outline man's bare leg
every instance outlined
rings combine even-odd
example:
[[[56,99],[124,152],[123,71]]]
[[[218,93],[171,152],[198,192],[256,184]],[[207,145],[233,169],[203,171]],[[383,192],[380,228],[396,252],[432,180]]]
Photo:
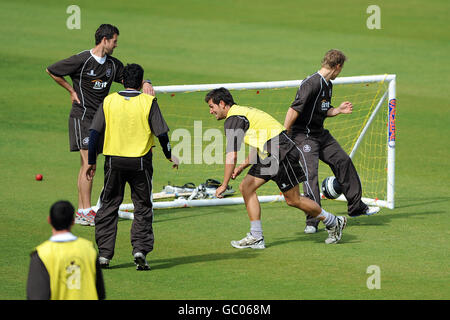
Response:
[[[290,206],[295,207],[302,210],[308,215],[314,217],[318,217],[319,220],[323,221],[323,218],[317,216],[321,215],[322,209],[319,204],[312,200],[306,197],[301,196],[299,191],[299,187],[297,186],[283,193],[286,203]]]
[[[250,175],[246,175],[239,187],[245,203],[250,223],[250,233],[244,238],[238,241],[231,241],[232,246],[239,249],[243,248],[264,249],[265,245],[263,235],[261,221],[261,210],[259,201],[256,192],[259,187],[266,183],[265,179],[258,178]]]
[[[91,199],[92,185],[93,181],[88,181],[85,174],[88,166],[88,150],[80,150],[80,161],[81,159],[80,169],[78,177],[78,201],[80,209],[91,209]]]
[[[308,198],[300,196],[299,188],[297,184],[297,186],[283,193],[287,204],[290,206],[300,209],[309,215],[318,219],[324,223],[330,236],[324,241],[329,244],[332,243],[337,243],[341,238],[342,234],[342,230],[345,228],[347,219],[341,216],[337,217],[321,208],[316,202]]]
[[[259,201],[256,192],[257,189],[267,182],[263,179],[259,178],[249,175],[246,175],[242,181],[239,187],[245,203],[249,219],[252,221],[261,220],[261,210]]]

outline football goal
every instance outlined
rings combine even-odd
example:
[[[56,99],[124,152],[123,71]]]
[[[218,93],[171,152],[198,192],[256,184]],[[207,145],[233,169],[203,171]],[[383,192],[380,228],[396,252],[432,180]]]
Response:
[[[173,152],[181,161],[179,169],[175,171],[164,157],[158,142],[153,150],[154,159],[153,196],[155,209],[164,208],[242,204],[243,200],[240,195],[238,185],[247,172],[232,181],[226,197],[220,199],[214,198],[214,190],[223,178],[226,141],[223,128],[223,121],[217,121],[214,116],[209,114],[209,107],[204,101],[205,94],[215,88],[224,87],[230,90],[238,105],[254,107],[266,111],[283,124],[287,110],[294,99],[302,80],[285,81],[183,85],[155,86],[159,105],[170,129],[169,135]],[[359,174],[363,189],[363,201],[368,204],[394,209],[395,139],[396,101],[396,76],[391,74],[336,78],[333,82],[333,92],[332,105],[337,106],[345,100],[353,103],[353,113],[326,119],[324,125],[351,157]],[[260,202],[284,201],[275,183],[268,182],[259,190]],[[132,218],[133,204],[124,202],[121,206],[119,213],[123,218]],[[319,183],[333,174],[326,164],[319,163]],[[245,159],[248,148],[243,146],[238,154],[238,164]],[[341,195],[337,200],[346,201],[345,197]]]

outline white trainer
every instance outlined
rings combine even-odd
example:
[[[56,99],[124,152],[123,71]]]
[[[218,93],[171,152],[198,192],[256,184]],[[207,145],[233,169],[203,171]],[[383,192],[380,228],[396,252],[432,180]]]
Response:
[[[75,224],[78,224],[86,226],[90,224],[89,223],[86,219],[83,213],[77,211],[75,214]]]
[[[369,206],[365,212],[364,214],[368,216],[378,213],[380,211],[380,207],[373,206]]]
[[[101,268],[107,268],[109,267],[110,259],[109,259],[99,256],[98,260]]]
[[[85,216],[84,214],[84,218],[87,224],[83,224],[86,225],[91,226],[95,226],[95,220],[96,212],[92,210],[90,210]]]
[[[140,252],[138,252],[134,254],[134,262],[136,266],[136,270],[141,271],[151,270],[144,254]]]
[[[336,243],[340,241],[342,236],[342,231],[345,227],[347,222],[347,218],[343,216],[337,216],[336,219],[336,224],[334,227],[330,228],[327,227],[326,229],[329,234],[329,236],[325,241],[326,244],[331,244]]]
[[[352,215],[348,215],[351,217],[349,218],[354,218],[362,216],[368,216],[373,215],[379,212],[380,211],[380,207],[374,206],[368,206],[366,210],[360,213]]]
[[[265,249],[265,246],[264,237],[258,239],[252,236],[251,233],[247,233],[247,236],[242,239],[238,241],[235,240],[231,241],[231,245],[235,248],[241,249],[245,248],[260,249]]]
[[[304,230],[304,233],[309,234],[313,234],[317,232],[317,228],[313,226],[307,225]]]

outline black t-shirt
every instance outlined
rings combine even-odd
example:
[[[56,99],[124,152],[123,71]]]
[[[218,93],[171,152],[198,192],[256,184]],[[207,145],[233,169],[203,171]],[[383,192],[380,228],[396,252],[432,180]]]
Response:
[[[94,58],[89,49],[80,53],[52,64],[47,68],[49,72],[56,76],[69,76],[72,80],[72,85],[81,103],[73,102],[70,117],[92,119],[99,106],[108,94],[113,81],[121,83],[124,66],[118,59],[108,55],[101,61],[104,63],[100,63]]]
[[[234,115],[236,116],[231,116],[225,120],[224,126],[227,143],[226,152],[238,152],[240,149],[245,136],[246,131],[249,129],[249,123],[248,119],[244,116],[238,115]],[[277,157],[280,161],[284,159],[285,155],[295,146],[294,142],[285,134],[285,130],[283,132],[269,140],[268,140],[264,146],[264,150],[268,152],[271,156],[278,155]]]
[[[326,80],[317,72],[303,80],[297,92],[295,99],[290,107],[300,113],[291,128],[292,134],[301,133],[315,135],[320,135],[324,129],[323,124],[326,117],[328,109],[331,108],[332,86],[331,81],[326,82]]]

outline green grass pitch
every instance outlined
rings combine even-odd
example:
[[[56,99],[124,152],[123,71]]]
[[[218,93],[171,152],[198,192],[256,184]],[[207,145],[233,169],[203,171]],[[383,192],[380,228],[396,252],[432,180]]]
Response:
[[[267,249],[238,251],[229,245],[229,241],[243,237],[250,227],[244,206],[155,210],[155,250],[148,256],[152,272],[136,272],[132,260],[129,238],[130,220],[120,220],[115,256],[110,269],[103,271],[108,299],[426,299],[449,299],[450,171],[449,63],[450,37],[448,22],[449,2],[445,0],[419,1],[376,1],[381,10],[381,30],[369,30],[366,25],[368,2],[340,1],[216,1],[198,0],[113,2],[101,0],[77,2],[81,9],[81,30],[68,30],[66,26],[68,1],[2,1],[0,13],[0,67],[2,74],[0,81],[0,177],[0,300],[25,299],[29,256],[34,247],[48,238],[51,231],[46,221],[50,205],[56,200],[67,199],[77,205],[76,179],[79,166],[79,155],[68,151],[67,124],[70,96],[47,76],[45,67],[62,58],[93,47],[95,29],[102,23],[112,23],[120,28],[119,45],[114,55],[123,61],[140,63],[156,85],[262,81],[302,79],[317,70],[324,52],[331,48],[340,48],[350,57],[341,76],[397,73],[396,209],[383,209],[377,216],[351,219],[340,244],[327,246],[323,242],[326,237],[324,229],[313,235],[304,235],[304,215],[282,203],[262,204],[262,210]],[[366,271],[372,264],[380,267],[381,289],[369,290],[366,283],[370,275]],[[74,226],[73,233],[94,241],[94,228]],[[323,204],[331,212],[345,214],[345,203],[328,201]],[[100,159],[93,195],[94,202],[101,189],[103,175]],[[181,167],[177,175],[193,176]],[[39,182],[34,179],[36,173],[43,174],[44,180]],[[208,111],[202,100],[198,105]],[[121,88],[116,83],[111,91]]]

